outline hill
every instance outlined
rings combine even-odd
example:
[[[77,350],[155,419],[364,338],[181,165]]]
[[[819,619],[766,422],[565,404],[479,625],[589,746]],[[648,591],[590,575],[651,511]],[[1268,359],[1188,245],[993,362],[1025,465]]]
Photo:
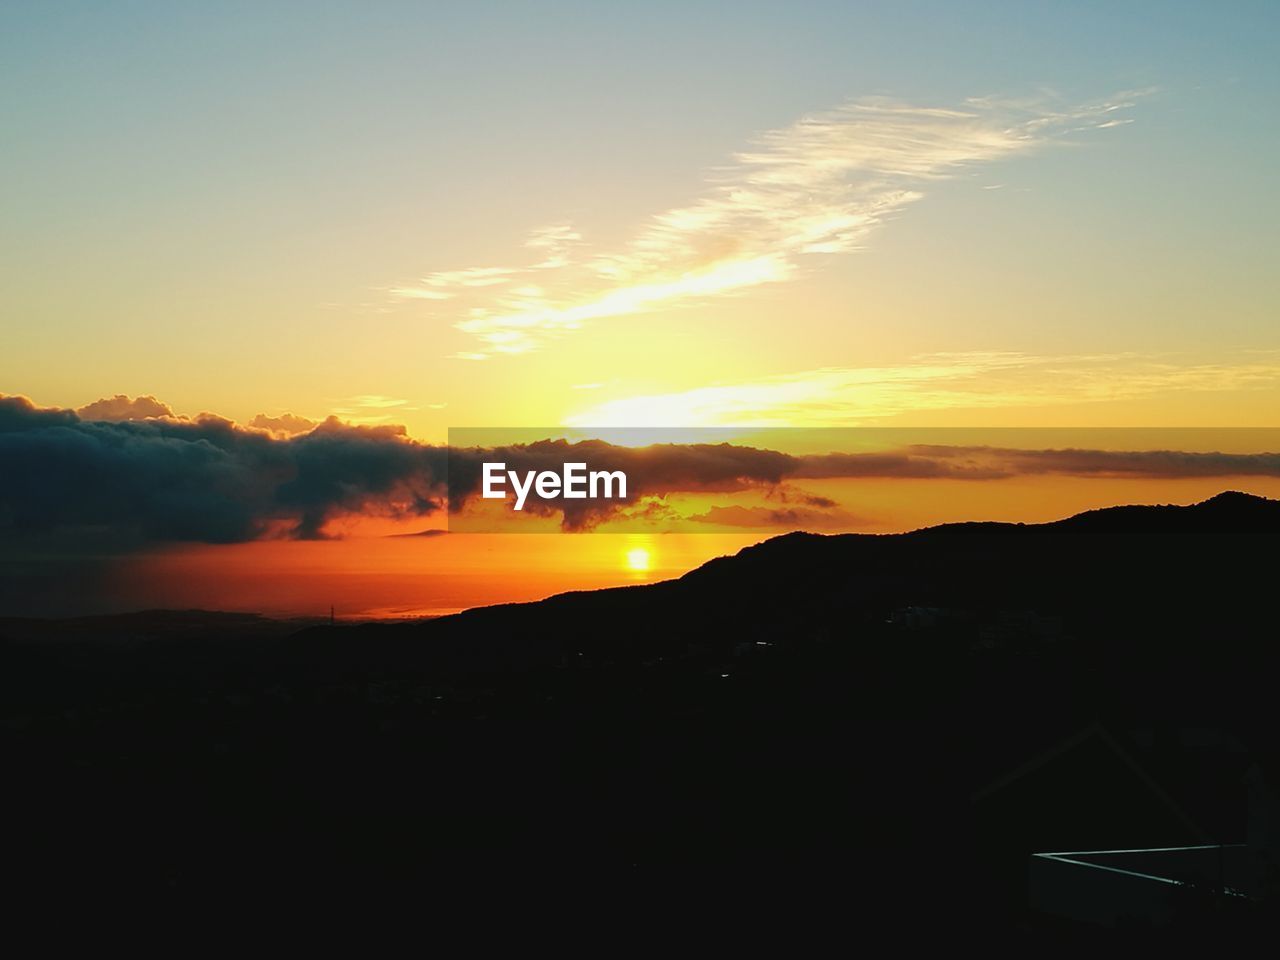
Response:
[[[1190,507],[1115,507],[1044,525],[956,524],[900,535],[780,536],[661,584],[558,596],[538,603],[491,607],[423,623],[269,629],[260,621],[191,614],[133,616],[127,630],[104,621],[14,627],[3,644],[5,741],[25,830],[15,858],[33,882],[63,882],[68,861],[84,883],[110,882],[188,890],[234,882],[295,889],[317,882],[435,886],[464,873],[561,871],[630,883],[712,874],[722,883],[776,891],[818,887],[884,919],[959,911],[990,936],[1039,935],[1025,911],[1025,857],[1041,850],[1236,839],[1248,833],[1244,773],[1280,770],[1272,712],[1277,662],[1272,562],[1280,528],[1280,503],[1230,492]],[[1124,757],[1052,759],[1093,728]],[[1027,765],[1063,780],[1025,790]]]

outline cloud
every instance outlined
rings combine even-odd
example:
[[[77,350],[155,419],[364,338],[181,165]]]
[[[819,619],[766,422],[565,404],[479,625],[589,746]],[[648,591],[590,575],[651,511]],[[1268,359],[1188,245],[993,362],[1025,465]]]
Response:
[[[483,462],[500,462],[520,475],[548,470],[559,474],[566,461],[586,462],[591,470],[621,470],[627,475],[627,496],[620,500],[564,500],[557,497],[543,499],[531,491],[524,509],[533,516],[559,516],[565,530],[586,530],[619,516],[650,498],[663,498],[678,493],[733,493],[755,489],[787,506],[775,512],[779,517],[789,509],[805,514],[837,507],[831,499],[810,494],[788,481],[809,479],[908,478],[989,480],[1011,476],[1008,467],[961,453],[951,456],[908,450],[887,452],[796,455],[730,443],[660,443],[637,447],[614,445],[601,440],[542,440],[523,445],[451,449],[449,463],[450,506],[456,513],[466,508],[479,494]]]
[[[405,406],[409,404],[407,400],[381,395],[358,395],[350,398],[346,401],[359,407],[379,409],[400,407],[412,410],[417,408]]]
[[[990,446],[918,444],[885,454],[852,454],[836,453],[796,458],[796,466],[789,475],[797,479],[880,477],[985,480],[1049,474],[1089,477],[1123,477],[1147,479],[1177,479],[1257,476],[1280,477],[1280,452],[1235,453],[1179,451],[1175,450],[1023,449]]]
[[[171,408],[150,395],[140,396],[132,400],[126,395],[120,394],[113,397],[101,399],[80,408],[76,411],[80,417],[87,420],[110,421],[130,421],[157,418],[171,418],[175,416]]]
[[[731,505],[727,506],[714,506],[703,513],[690,516],[688,521],[740,528],[771,529],[834,529],[847,530],[861,521],[845,511],[822,510],[802,507],[775,508],[756,506]]]
[[[271,417],[264,414],[258,414],[250,421],[249,426],[274,433],[286,435],[295,435],[309,432],[319,425],[318,421],[313,420],[287,412],[275,417]]]
[[[1255,351],[1245,358],[1223,363],[1185,362],[1178,357],[1126,354],[1044,357],[1012,352],[943,353],[921,356],[901,365],[874,367],[829,367],[672,393],[636,396],[606,401],[573,414],[563,422],[571,427],[696,427],[715,426],[758,427],[838,425],[846,426],[898,415],[932,410],[1009,408],[1129,399],[1169,392],[1223,391],[1274,387],[1280,377],[1280,351]]]
[[[945,457],[928,448],[910,448],[904,452],[870,453],[832,453],[797,457],[789,476],[798,479],[894,478],[903,479],[961,479],[976,480],[997,479],[1009,476],[1009,471],[998,464],[985,463],[962,449],[952,451]]]
[[[0,398],[0,539],[38,539],[55,534],[103,537],[118,548],[164,541],[235,542],[273,536],[320,538],[328,521],[345,514],[403,517],[424,516],[443,507],[445,451],[408,441],[402,427],[352,426],[331,418],[307,433],[283,438],[206,414],[194,420],[89,421],[68,410],[43,410],[21,396]]]
[[[618,516],[671,518],[665,499],[675,494],[756,491],[771,503],[747,513],[705,511],[700,522],[836,526],[853,522],[830,497],[814,495],[796,485],[808,480],[880,478],[992,481],[1023,475],[1055,474],[1082,477],[1188,478],[1254,476],[1280,477],[1280,453],[1187,452],[1172,450],[1021,449],[973,445],[914,445],[892,450],[799,455],[729,443],[665,443],[633,448],[600,441],[547,440],[506,446],[449,448],[416,443],[399,425],[351,425],[332,417],[303,433],[274,432],[207,414],[192,420],[158,418],[130,421],[88,421],[72,410],[40,409],[23,397],[0,397],[0,544],[93,544],[119,551],[167,541],[234,542],[275,537],[324,538],[332,522],[352,515],[411,520],[443,511],[466,512],[479,496],[483,462],[504,462],[507,470],[560,472],[565,461],[586,462],[592,470],[623,470],[628,477],[625,500],[542,500],[532,493],[525,510],[536,516],[557,517],[565,530],[589,530]]]
[[[572,443],[562,440],[544,440],[526,444],[478,448],[455,448],[450,451],[449,468],[450,506],[455,512],[465,508],[479,493],[483,462],[500,462],[516,473],[549,470],[559,474],[565,461],[587,462],[592,470],[622,470],[627,476],[627,496],[621,500],[540,498],[532,491],[523,509],[534,516],[560,516],[565,530],[587,530],[650,497],[662,497],[675,492],[724,492],[779,485],[788,471],[794,468],[794,458],[782,453],[726,444],[656,444],[644,447],[623,447],[595,439]]]
[[[1131,107],[1139,92],[1063,110],[1046,102],[972,99],[955,108],[924,107],[878,98],[858,100],[765,133],[710,176],[705,193],[692,203],[658,213],[620,250],[592,252],[571,225],[538,229],[525,245],[542,259],[520,267],[473,267],[433,273],[390,290],[394,299],[449,300],[455,326],[481,343],[469,356],[523,353],[591,321],[737,293],[756,286],[791,280],[817,258],[856,251],[874,228],[919,199],[927,186],[973,167],[1023,154],[1076,130],[1116,126],[1115,111]]]
[[[0,434],[19,431],[25,429],[54,429],[75,424],[79,421],[79,417],[73,410],[50,408],[37,408],[30,399],[22,396],[6,396],[0,393]]]
[[[838,506],[836,501],[829,498],[813,494],[789,484],[784,483],[770,489],[766,494],[766,499],[788,504],[796,503],[806,506],[826,509]]]
[[[714,507],[694,518],[701,522],[745,526],[797,526],[846,527],[861,521],[840,511],[837,501],[810,493],[794,485],[805,480],[914,479],[989,482],[1030,475],[1054,474],[1084,477],[1122,477],[1152,479],[1257,476],[1280,476],[1280,452],[1239,454],[1212,452],[1020,449],[969,445],[909,445],[895,450],[794,455],[742,445],[689,443],[626,447],[595,440],[577,442],[547,440],[507,447],[465,448],[450,450],[450,509],[463,511],[477,495],[483,461],[499,461],[517,472],[549,470],[558,473],[566,460],[587,462],[591,469],[624,470],[629,481],[625,501],[540,499],[532,492],[524,509],[535,516],[559,516],[566,530],[585,530],[676,493],[734,493],[753,489],[784,506],[734,509]]]
[[[1280,453],[1245,453],[1193,452],[1170,450],[1124,451],[1073,449],[1022,450],[991,447],[918,446],[911,448],[917,456],[939,462],[962,458],[972,463],[987,462],[994,475],[1028,475],[1047,474],[1154,479],[1261,476],[1280,477]]]
[[[419,411],[419,407],[410,405],[408,400],[382,395],[359,395],[336,401],[341,404],[333,408],[333,413],[339,416],[348,423],[363,425],[380,425],[390,423],[394,417],[403,413]],[[432,409],[438,409],[439,405],[433,405]]]

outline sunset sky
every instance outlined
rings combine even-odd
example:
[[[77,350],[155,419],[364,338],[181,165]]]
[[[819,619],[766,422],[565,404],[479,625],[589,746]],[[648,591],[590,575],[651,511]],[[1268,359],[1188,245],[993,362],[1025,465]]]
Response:
[[[0,13],[0,114],[3,118],[0,393],[94,422],[217,415],[276,438],[238,463],[262,464],[330,415],[354,427],[401,427],[396,444],[442,444],[457,427],[1275,427],[1280,421],[1280,273],[1277,269],[1280,8],[1268,3],[758,3],[194,4],[7,4]],[[343,541],[307,542],[309,500],[282,520],[278,499],[228,534],[172,524],[109,567],[120,606],[165,603],[263,608],[271,590],[217,579],[270,565],[284,577],[335,577],[358,612],[437,610],[672,574],[764,535],[754,528],[652,543],[523,537],[497,560],[493,538],[466,546],[378,537],[357,523]],[[1234,485],[1277,496],[1280,465],[1269,462],[1095,479],[1020,478],[1019,494],[947,495],[945,511],[898,476],[850,490],[845,528],[886,530],[973,513],[1000,519],[1047,519],[1119,499],[1189,500]],[[1276,451],[1269,434],[1218,440],[1201,433],[1179,449],[1255,455]],[[337,505],[360,520],[406,520],[400,504],[369,509],[364,493]],[[87,509],[50,521],[42,555],[73,523],[99,527],[104,517]],[[330,583],[274,605],[277,613],[328,607]],[[4,488],[17,530],[34,482]],[[547,557],[539,577],[514,582],[533,556]],[[15,405],[15,422],[55,428]]]

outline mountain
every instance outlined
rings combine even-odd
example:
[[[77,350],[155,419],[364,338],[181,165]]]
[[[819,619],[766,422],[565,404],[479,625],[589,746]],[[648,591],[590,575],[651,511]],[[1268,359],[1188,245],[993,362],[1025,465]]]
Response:
[[[1280,529],[1280,502],[1238,493],[1225,493],[1193,506],[1126,506],[1088,512],[1061,521],[1037,525],[986,523],[951,524],[895,535],[789,533],[708,563],[677,580],[658,584],[562,595],[540,602],[477,609],[427,625],[398,628],[451,652],[462,639],[470,656],[525,663],[533,656],[562,654],[566,644],[598,648],[615,659],[624,648],[642,656],[678,640],[729,651],[753,636],[774,633],[793,642],[804,634],[839,634],[857,624],[862,630],[914,605],[982,616],[997,608],[1040,609],[1078,622],[1092,616],[1104,621],[1089,627],[1113,633],[1122,625],[1163,620],[1175,639],[1188,631],[1187,617],[1222,625],[1238,615],[1248,620],[1271,587],[1266,554]],[[385,629],[369,626],[366,637],[386,637]],[[1122,640],[1125,646],[1141,641],[1141,630]]]
[[[465,875],[590,876],[596,884],[694,884],[773,898],[805,893],[899,925],[958,911],[987,938],[1044,935],[1025,907],[1026,858],[1034,851],[1166,845],[1243,837],[1250,828],[1242,776],[1280,772],[1280,739],[1273,720],[1276,670],[1274,576],[1280,502],[1229,492],[1191,507],[1114,507],[1047,524],[952,524],[899,535],[785,535],[706,564],[677,580],[487,608],[425,622],[266,630],[260,622],[155,614],[130,620],[126,645],[107,621],[17,630],[2,644],[5,750],[25,833],[13,856],[33,882],[65,883],[68,862],[82,882],[198,890],[229,883],[273,889],[349,884],[435,890]]]

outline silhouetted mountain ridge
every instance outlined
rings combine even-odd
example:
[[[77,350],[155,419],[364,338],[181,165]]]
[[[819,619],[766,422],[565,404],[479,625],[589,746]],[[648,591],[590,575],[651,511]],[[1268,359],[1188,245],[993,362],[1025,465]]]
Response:
[[[840,534],[788,533],[708,562],[677,579],[656,584],[563,594],[543,601],[476,609],[426,625],[401,628],[431,635],[467,630],[463,625],[504,623],[514,628],[522,616],[530,628],[555,620],[571,634],[575,623],[599,624],[612,608],[618,621],[609,625],[627,634],[653,627],[654,620],[665,620],[664,631],[681,630],[681,615],[723,630],[767,622],[775,616],[796,627],[816,612],[825,617],[833,614],[869,616],[899,604],[943,604],[970,607],[1010,602],[1018,596],[1024,606],[1051,599],[1077,601],[1085,585],[1112,599],[1117,588],[1134,590],[1139,597],[1159,590],[1159,582],[1192,587],[1193,593],[1177,595],[1179,605],[1194,597],[1196,580],[1221,584],[1228,570],[1241,577],[1227,595],[1236,596],[1244,585],[1258,581],[1264,568],[1253,566],[1265,538],[1280,533],[1280,501],[1237,492],[1226,492],[1194,505],[1114,506],[1043,524],[983,522],[947,524],[899,534]],[[1204,548],[1203,538],[1227,538],[1234,545],[1230,557]]]
[[[1230,492],[1192,506],[1112,507],[1045,524],[957,523],[900,534],[776,537],[662,583],[557,596],[417,623],[370,623],[278,631],[256,618],[184,612],[72,621],[64,643],[42,642],[60,627],[0,645],[0,724],[22,831],[14,856],[21,872],[61,891],[72,863],[85,887],[298,889],[306,885],[449,885],[461,871],[491,876],[525,868],[544,887],[550,866],[589,878],[697,876],[698,869],[744,885],[753,904],[805,884],[860,905],[854,924],[881,918],[901,932],[975,892],[969,915],[988,929],[1025,929],[1026,860],[1031,851],[1167,845],[1244,836],[1243,769],[1280,770],[1273,704],[1277,661],[1273,571],[1280,502]],[[1087,729],[1105,730],[1186,813],[1172,822],[1112,764],[1075,760],[1040,789],[1003,791],[979,812],[969,799]],[[147,628],[155,642],[113,642]]]

